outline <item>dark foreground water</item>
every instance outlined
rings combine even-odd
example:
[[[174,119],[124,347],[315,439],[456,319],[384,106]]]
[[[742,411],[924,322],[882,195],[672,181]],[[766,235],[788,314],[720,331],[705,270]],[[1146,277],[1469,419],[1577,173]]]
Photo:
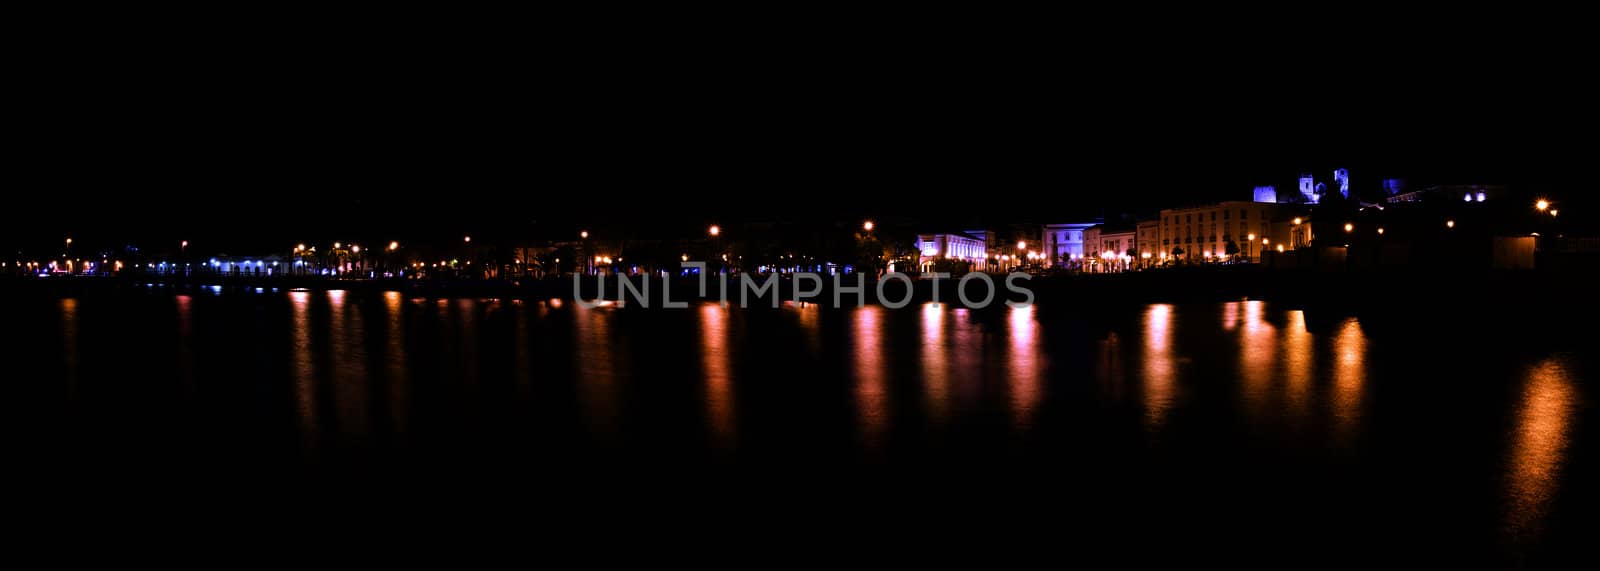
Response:
[[[1251,301],[1210,304],[971,311],[946,307],[744,310],[699,304],[683,310],[580,309],[568,302],[405,298],[399,293],[184,291],[156,288],[65,299],[33,295],[0,300],[11,341],[0,348],[6,407],[23,424],[13,469],[36,478],[24,493],[71,514],[150,513],[201,506],[213,523],[270,513],[301,526],[370,516],[453,527],[499,521],[546,526],[623,545],[624,537],[686,535],[855,550],[913,549],[924,558],[952,548],[1078,560],[1092,553],[1138,562],[1158,558],[1301,564],[1408,560],[1518,566],[1584,556],[1595,523],[1596,440],[1593,335],[1454,320],[1447,326],[1331,314]]]

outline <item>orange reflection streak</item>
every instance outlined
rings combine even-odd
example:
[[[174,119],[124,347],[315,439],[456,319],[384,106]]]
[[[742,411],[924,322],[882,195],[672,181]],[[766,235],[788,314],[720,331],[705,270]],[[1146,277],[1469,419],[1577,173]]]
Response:
[[[303,445],[308,451],[317,447],[317,417],[315,373],[311,349],[309,308],[310,300],[310,292],[289,292],[292,308],[292,364],[291,368],[294,386],[295,407],[300,421]]]
[[[1551,499],[1557,490],[1574,414],[1576,394],[1572,377],[1561,361],[1550,359],[1531,367],[1527,374],[1510,449],[1507,500],[1508,507],[1507,528],[1514,536],[1537,535]]]
[[[578,377],[578,398],[591,432],[597,436],[615,436],[619,420],[616,390],[617,373],[612,348],[613,341],[609,326],[610,311],[598,308],[585,309],[574,304],[572,309],[576,331],[576,349],[574,356]]]
[[[62,327],[65,389],[69,398],[76,398],[79,378],[79,343],[77,307],[77,300],[72,298],[63,298],[60,303],[62,319]]]
[[[922,339],[921,349],[922,355],[922,372],[930,415],[936,423],[946,422],[949,409],[950,391],[948,352],[951,348],[945,343],[944,322],[945,309],[940,305],[929,303],[923,305],[921,315]]]
[[[1222,305],[1222,316],[1223,326],[1226,331],[1232,331],[1237,328],[1239,321],[1239,313],[1242,305],[1238,302],[1227,302]]]
[[[875,449],[881,445],[888,422],[888,416],[886,360],[882,356],[882,339],[880,326],[882,307],[871,305],[856,310],[854,324],[855,349],[854,354],[854,371],[856,379],[855,395],[862,440],[867,447]]]
[[[821,335],[819,319],[819,310],[817,304],[803,303],[795,306],[801,328],[805,333],[808,345],[813,355],[819,354],[821,350]]]
[[[1304,421],[1310,418],[1310,388],[1313,376],[1314,349],[1313,338],[1306,328],[1304,311],[1300,310],[1290,310],[1286,316],[1287,322],[1284,334],[1284,366],[1287,385],[1288,411],[1292,420]]]
[[[1145,315],[1143,370],[1144,385],[1145,419],[1148,429],[1152,432],[1159,431],[1172,404],[1175,388],[1176,371],[1171,351],[1172,331],[1172,305],[1158,304],[1150,306]]]
[[[1032,426],[1033,417],[1041,397],[1042,390],[1040,376],[1040,356],[1038,348],[1038,324],[1034,319],[1032,305],[1025,307],[1011,308],[1008,322],[1009,354],[1007,359],[1014,426],[1020,430],[1024,430]]]
[[[1334,426],[1336,439],[1346,445],[1351,444],[1359,419],[1365,373],[1366,340],[1358,322],[1355,318],[1349,318],[1344,322],[1334,341],[1335,360],[1332,406],[1335,415]]]
[[[337,411],[335,420],[340,432],[347,436],[360,437],[368,434],[368,402],[367,353],[363,342],[366,337],[358,305],[345,303],[345,291],[332,290],[327,292],[331,309],[329,334],[334,353],[334,404]]]
[[[700,309],[702,356],[705,379],[705,395],[709,428],[711,433],[718,442],[725,447],[732,446],[735,435],[734,403],[732,394],[731,357],[728,347],[728,309],[716,304],[703,304]]]
[[[399,291],[385,292],[384,297],[388,320],[387,358],[389,381],[390,415],[394,430],[399,433],[405,433],[408,424],[409,398],[409,381],[405,345],[403,312],[406,305]]]
[[[1269,400],[1272,390],[1272,380],[1277,337],[1274,327],[1264,319],[1264,303],[1260,301],[1246,301],[1244,305],[1244,320],[1240,343],[1240,369],[1242,380],[1241,392],[1248,412],[1254,415],[1263,416],[1272,412],[1273,407]]]
[[[192,316],[192,297],[188,295],[176,295],[175,300],[179,338],[177,343],[179,381],[185,394],[192,393],[194,382],[194,372]]]

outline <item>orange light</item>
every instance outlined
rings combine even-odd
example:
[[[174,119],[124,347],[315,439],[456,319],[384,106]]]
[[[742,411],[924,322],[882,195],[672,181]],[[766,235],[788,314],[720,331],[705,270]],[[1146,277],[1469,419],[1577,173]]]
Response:
[[[719,236],[721,231],[720,226],[716,225],[711,225],[708,231],[710,235],[714,237]]]
[[[1354,228],[1353,224],[1349,223],[1345,224],[1344,229],[1347,232],[1352,232]]]

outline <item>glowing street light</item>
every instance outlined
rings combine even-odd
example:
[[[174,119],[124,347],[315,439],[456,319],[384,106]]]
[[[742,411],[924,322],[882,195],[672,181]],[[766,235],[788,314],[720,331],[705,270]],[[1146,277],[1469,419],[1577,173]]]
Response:
[[[1301,217],[1296,217],[1292,220],[1294,225],[1298,225],[1302,224],[1303,220]]]
[[[589,232],[585,231],[580,231],[580,238],[583,239],[587,239],[589,236]]]
[[[681,261],[686,262],[689,260],[689,256],[686,254],[684,254],[680,256],[681,260]]]
[[[333,245],[334,249],[338,249],[342,247],[342,243],[336,241]]]
[[[1344,229],[1347,233],[1352,232],[1354,228],[1353,224],[1349,223],[1348,223],[1344,225]]]
[[[1550,202],[1544,199],[1540,199],[1536,201],[1535,206],[1536,209],[1542,212],[1548,210],[1550,206]]]
[[[709,235],[714,237],[720,235],[721,231],[720,226],[716,225],[711,225],[708,230]]]
[[[1452,228],[1452,230],[1455,226],[1455,221],[1451,220],[1447,220],[1446,224],[1447,228]]]
[[[1377,231],[1377,232],[1379,235],[1383,235],[1385,232],[1386,231],[1382,228],[1378,228]]]
[[[302,251],[306,250],[306,246],[303,244],[299,244],[295,247],[295,251]]]
[[[1017,244],[1017,248],[1018,250],[1022,250],[1026,249],[1026,242],[1024,241],[1019,241]]]
[[[352,245],[351,248],[351,252],[354,253],[360,253],[361,248],[357,245]]]
[[[468,236],[464,236],[464,243],[469,243],[473,240],[469,234]]]
[[[1555,209],[1552,209],[1549,211],[1551,216],[1554,217],[1558,215],[1559,211]]]
[[[1253,241],[1256,239],[1256,235],[1252,233],[1251,233],[1247,235],[1247,240],[1249,241]]]
[[[391,241],[388,246],[388,251],[396,251],[399,247],[399,243],[396,241]]]
[[[875,226],[873,222],[868,220],[863,223],[863,229],[868,232],[871,232]]]

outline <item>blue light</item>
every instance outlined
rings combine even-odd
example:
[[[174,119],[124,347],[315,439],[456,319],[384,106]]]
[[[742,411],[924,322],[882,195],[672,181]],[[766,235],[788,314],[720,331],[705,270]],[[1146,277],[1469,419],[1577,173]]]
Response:
[[[1477,202],[1484,202],[1486,199],[1486,192],[1478,192],[1476,196]]]

